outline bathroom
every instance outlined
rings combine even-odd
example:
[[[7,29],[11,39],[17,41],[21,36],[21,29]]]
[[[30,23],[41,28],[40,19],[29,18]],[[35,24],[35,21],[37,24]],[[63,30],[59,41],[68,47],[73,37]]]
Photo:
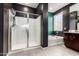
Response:
[[[74,41],[72,40],[74,39],[75,39],[75,35],[71,35],[71,33],[77,33],[77,34],[79,33],[78,28],[79,30],[79,19],[78,21],[79,10],[78,8],[79,4],[73,3],[62,3],[64,4],[58,3],[31,3],[27,4],[23,3],[3,3],[5,4],[0,4],[1,8],[0,13],[1,11],[1,16],[0,16],[1,18],[2,16],[1,21],[0,25],[1,23],[0,34],[3,36],[0,36],[1,40],[0,41],[3,43],[0,43],[0,49],[1,47],[0,51],[1,55],[9,55],[15,53],[17,53],[23,51],[27,51],[35,49],[39,49],[40,51],[40,49],[44,52],[40,52],[44,55],[43,53],[45,53],[45,50],[42,50],[47,48],[51,50],[51,51],[48,50],[48,52],[49,52],[53,51],[50,47],[63,46],[61,45],[65,46],[66,45],[68,47],[72,47],[68,45],[72,45],[72,43],[75,42],[77,42],[76,44],[74,43],[74,47],[78,47],[79,48],[78,46],[78,42],[79,42],[78,40]],[[74,42],[72,42],[71,43],[66,40],[70,38],[71,40],[69,41],[72,41]],[[74,49],[78,51],[79,49],[78,49],[76,48]],[[76,34],[77,38],[79,37]],[[57,50],[59,51],[59,50],[61,51],[62,49]],[[37,54],[38,53],[40,55],[38,50]],[[51,52],[49,55],[51,54],[53,55]],[[69,36],[67,39],[68,34]],[[57,49],[59,47],[55,48]],[[65,49],[67,49],[66,46]],[[26,55],[28,55],[27,53]]]

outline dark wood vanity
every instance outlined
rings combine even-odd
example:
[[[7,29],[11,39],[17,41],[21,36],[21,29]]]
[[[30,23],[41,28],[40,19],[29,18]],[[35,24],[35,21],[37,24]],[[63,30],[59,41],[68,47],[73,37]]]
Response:
[[[64,42],[65,46],[74,50],[79,52],[79,33],[74,33],[68,32],[64,32]]]

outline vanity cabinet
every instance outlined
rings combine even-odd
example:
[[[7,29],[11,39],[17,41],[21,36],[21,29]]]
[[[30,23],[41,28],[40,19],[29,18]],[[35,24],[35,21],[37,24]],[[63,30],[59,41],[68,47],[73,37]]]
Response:
[[[64,42],[65,46],[74,50],[79,51],[79,33],[64,33]]]

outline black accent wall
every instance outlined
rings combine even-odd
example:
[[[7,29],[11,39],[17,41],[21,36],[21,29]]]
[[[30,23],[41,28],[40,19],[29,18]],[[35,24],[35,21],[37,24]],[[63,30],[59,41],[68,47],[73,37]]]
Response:
[[[63,29],[64,31],[68,31],[69,29],[69,7],[68,7],[64,9],[63,12]],[[65,30],[65,28],[66,28],[66,29]]]
[[[8,24],[9,20],[9,16],[8,9],[12,8],[11,7],[11,4],[8,4],[4,3],[6,4],[0,3],[0,56],[6,55],[8,52],[8,28],[9,22]]]
[[[40,3],[38,7],[37,7],[41,12],[42,10],[42,14],[41,25],[42,29],[41,27],[41,46],[43,47],[47,47],[48,45],[48,3]]]
[[[4,55],[3,54],[3,5],[4,4],[0,3],[0,56]]]
[[[33,8],[25,6],[20,4],[14,3],[12,3],[12,6],[14,10],[23,11],[36,14],[37,10],[36,8]]]

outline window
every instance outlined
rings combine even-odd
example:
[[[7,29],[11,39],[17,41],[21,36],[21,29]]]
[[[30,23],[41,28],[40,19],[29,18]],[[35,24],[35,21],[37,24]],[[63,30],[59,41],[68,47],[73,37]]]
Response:
[[[60,13],[55,15],[54,18],[54,31],[63,31],[63,12]]]

